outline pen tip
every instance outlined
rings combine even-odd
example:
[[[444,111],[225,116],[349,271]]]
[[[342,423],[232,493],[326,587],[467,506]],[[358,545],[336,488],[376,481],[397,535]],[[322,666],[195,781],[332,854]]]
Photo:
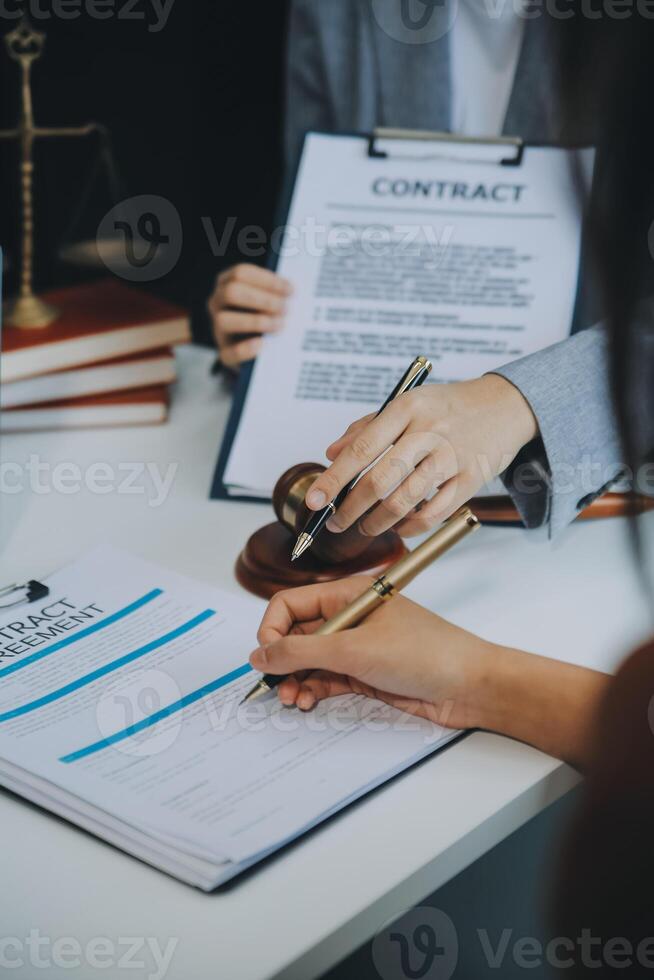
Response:
[[[270,692],[271,689],[269,685],[262,679],[251,689],[239,703],[238,707],[244,704],[257,699]]]
[[[303,555],[305,552],[313,543],[313,539],[311,535],[303,531],[298,538],[293,548],[291,556],[291,561],[294,561]]]

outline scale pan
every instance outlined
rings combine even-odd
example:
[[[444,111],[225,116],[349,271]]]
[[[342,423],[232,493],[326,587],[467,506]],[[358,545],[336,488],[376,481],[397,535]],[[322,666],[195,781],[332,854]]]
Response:
[[[103,239],[99,241],[92,239],[78,242],[64,246],[58,250],[58,257],[66,264],[81,268],[97,269],[109,267],[112,272],[119,273],[122,269],[129,270],[130,266],[126,258],[124,239]]]

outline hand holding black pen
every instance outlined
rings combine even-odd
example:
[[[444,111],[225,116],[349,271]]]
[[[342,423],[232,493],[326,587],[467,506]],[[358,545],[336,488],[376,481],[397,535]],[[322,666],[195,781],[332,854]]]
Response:
[[[312,515],[299,536],[293,548],[291,559],[295,561],[310,548],[317,536],[322,530],[348,494],[358,482],[361,474],[358,474],[340,491],[336,497],[323,508]],[[419,356],[412,363],[379,410],[376,417],[381,414],[388,405],[400,395],[419,386],[425,381],[432,369],[432,364],[425,356]]]

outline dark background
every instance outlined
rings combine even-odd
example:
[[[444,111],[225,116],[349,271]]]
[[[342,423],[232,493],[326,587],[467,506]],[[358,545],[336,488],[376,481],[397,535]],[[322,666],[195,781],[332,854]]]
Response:
[[[152,193],[170,199],[182,217],[184,235],[182,257],[172,272],[146,287],[192,309],[195,338],[209,343],[210,333],[204,306],[218,270],[240,258],[234,241],[240,227],[256,224],[270,231],[281,177],[283,70],[287,0],[270,0],[256,4],[218,0],[175,0],[167,24],[159,33],[148,30],[156,21],[148,0],[140,0],[133,10],[146,18],[132,21],[117,16],[126,0],[115,0],[114,16],[103,21],[93,18],[80,0],[78,18],[62,20],[48,0],[40,0],[38,10],[53,14],[47,19],[32,18],[33,26],[46,32],[46,51],[33,70],[35,120],[42,125],[81,124],[94,119],[109,128],[123,197]],[[36,147],[36,286],[41,290],[100,275],[68,266],[56,254],[96,164],[98,144],[96,138],[44,140]],[[13,292],[18,255],[18,153],[17,146],[0,140],[0,240],[8,265],[3,286],[5,297]],[[74,239],[94,238],[98,223],[114,203],[102,168],[90,186],[90,196],[70,237]],[[19,68],[7,58],[3,42],[0,48],[0,128],[11,128],[17,121],[19,98]],[[238,220],[226,255],[214,257],[201,218],[212,220],[218,238],[230,216]],[[0,15],[0,34],[13,30],[17,22]]]

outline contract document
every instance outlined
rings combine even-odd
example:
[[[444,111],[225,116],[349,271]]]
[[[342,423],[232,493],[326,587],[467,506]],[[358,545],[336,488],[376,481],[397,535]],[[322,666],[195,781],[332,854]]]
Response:
[[[215,590],[109,548],[98,549],[47,579],[48,598],[0,612],[0,784],[155,866],[206,891],[214,888],[453,738],[457,733],[361,696],[344,696],[322,703],[310,714],[282,708],[276,697],[238,706],[255,678],[247,658],[256,645],[256,629],[265,605],[260,601]]]
[[[569,150],[528,147],[512,162],[516,150],[505,145],[393,140],[371,157],[367,138],[311,134],[306,138],[287,223],[273,247],[278,256],[277,270],[294,285],[282,333],[264,338],[263,348],[250,375],[241,382],[216,473],[213,494],[269,498],[279,475],[296,463],[323,459],[324,449],[358,417],[377,410],[413,358],[423,353],[434,365],[430,384],[469,379],[564,339],[570,332],[575,306],[580,256],[581,222]],[[593,150],[576,151],[586,171],[592,168]]]

